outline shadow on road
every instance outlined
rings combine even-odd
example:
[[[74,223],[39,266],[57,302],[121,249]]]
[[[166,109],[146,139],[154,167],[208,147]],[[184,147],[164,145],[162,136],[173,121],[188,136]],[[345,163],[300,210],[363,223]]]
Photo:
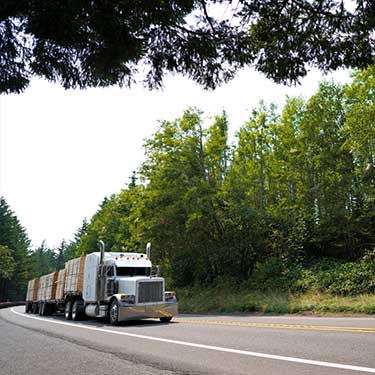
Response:
[[[64,321],[74,324],[74,323],[86,325],[98,328],[131,327],[137,327],[144,328],[142,327],[162,326],[166,326],[170,325],[179,324],[179,322],[173,322],[173,321],[166,323],[160,322],[159,320],[153,319],[133,320],[129,321],[119,322],[117,326],[113,326],[104,319],[91,319],[89,318],[75,322],[70,320],[71,321],[66,320],[63,313],[54,313],[54,314],[43,318],[47,320]],[[32,314],[24,314],[26,315],[35,316]]]

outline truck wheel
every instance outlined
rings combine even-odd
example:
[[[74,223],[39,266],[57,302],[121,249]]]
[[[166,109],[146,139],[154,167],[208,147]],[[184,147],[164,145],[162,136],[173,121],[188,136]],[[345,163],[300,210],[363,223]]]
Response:
[[[117,325],[119,322],[119,307],[117,299],[113,300],[110,306],[109,313],[109,323],[112,325]]]
[[[82,308],[83,308],[82,304],[80,301],[76,301],[73,303],[71,315],[73,321],[77,321],[81,320],[83,316],[82,312]]]
[[[44,316],[51,315],[51,305],[49,303],[45,303],[44,308]]]
[[[39,308],[38,310],[38,305],[37,303],[33,303],[32,308],[32,313],[34,314],[38,314]]]
[[[26,302],[25,308],[25,312],[28,313],[31,311],[30,303],[28,302]]]
[[[167,323],[171,321],[172,319],[172,317],[160,317],[160,321],[163,323]]]
[[[42,301],[39,306],[39,314],[40,316],[44,316],[45,314],[45,305]]]
[[[65,307],[65,317],[67,320],[71,320],[72,318],[72,303],[71,301],[67,301]]]

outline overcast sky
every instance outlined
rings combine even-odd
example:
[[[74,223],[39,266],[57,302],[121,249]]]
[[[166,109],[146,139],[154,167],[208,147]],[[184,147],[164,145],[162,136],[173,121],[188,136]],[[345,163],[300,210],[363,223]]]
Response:
[[[132,173],[143,160],[143,141],[157,130],[158,120],[171,120],[180,116],[187,107],[194,106],[204,110],[207,124],[212,117],[225,109],[229,115],[230,131],[232,136],[247,119],[252,108],[262,99],[282,105],[286,96],[302,95],[308,97],[314,93],[322,77],[317,71],[310,73],[297,88],[278,85],[251,70],[247,69],[239,73],[236,79],[213,92],[205,91],[184,77],[169,77],[165,82],[165,90],[151,92],[139,85],[129,89],[113,88],[64,91],[59,85],[36,79],[22,95],[0,95],[0,195],[4,196],[28,233],[35,247],[45,239],[50,246],[58,246],[62,239],[71,239],[85,217],[89,219],[105,196],[118,192],[126,186]],[[350,78],[348,72],[341,71],[324,78],[344,82]]]

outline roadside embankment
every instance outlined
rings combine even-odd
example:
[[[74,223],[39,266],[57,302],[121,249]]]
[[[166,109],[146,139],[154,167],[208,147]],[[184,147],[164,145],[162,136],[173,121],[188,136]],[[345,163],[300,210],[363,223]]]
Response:
[[[177,295],[179,302],[179,311],[185,313],[270,313],[281,314],[292,313],[315,314],[343,313],[348,314],[375,314],[375,294],[367,294],[352,296],[334,296],[327,293],[312,292],[297,294],[281,291],[259,291],[244,289],[226,289],[220,287],[183,289],[178,290]]]

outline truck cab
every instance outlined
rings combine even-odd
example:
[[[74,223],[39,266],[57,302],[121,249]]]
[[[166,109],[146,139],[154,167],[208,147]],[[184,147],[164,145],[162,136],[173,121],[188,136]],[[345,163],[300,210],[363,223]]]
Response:
[[[111,324],[116,324],[121,321],[148,318],[158,318],[163,322],[168,322],[177,314],[178,306],[174,292],[165,291],[165,280],[161,277],[152,275],[152,265],[149,254],[135,253],[102,252],[104,253],[91,253],[86,256],[84,273],[83,294],[83,302],[86,315],[94,317],[108,317]]]

